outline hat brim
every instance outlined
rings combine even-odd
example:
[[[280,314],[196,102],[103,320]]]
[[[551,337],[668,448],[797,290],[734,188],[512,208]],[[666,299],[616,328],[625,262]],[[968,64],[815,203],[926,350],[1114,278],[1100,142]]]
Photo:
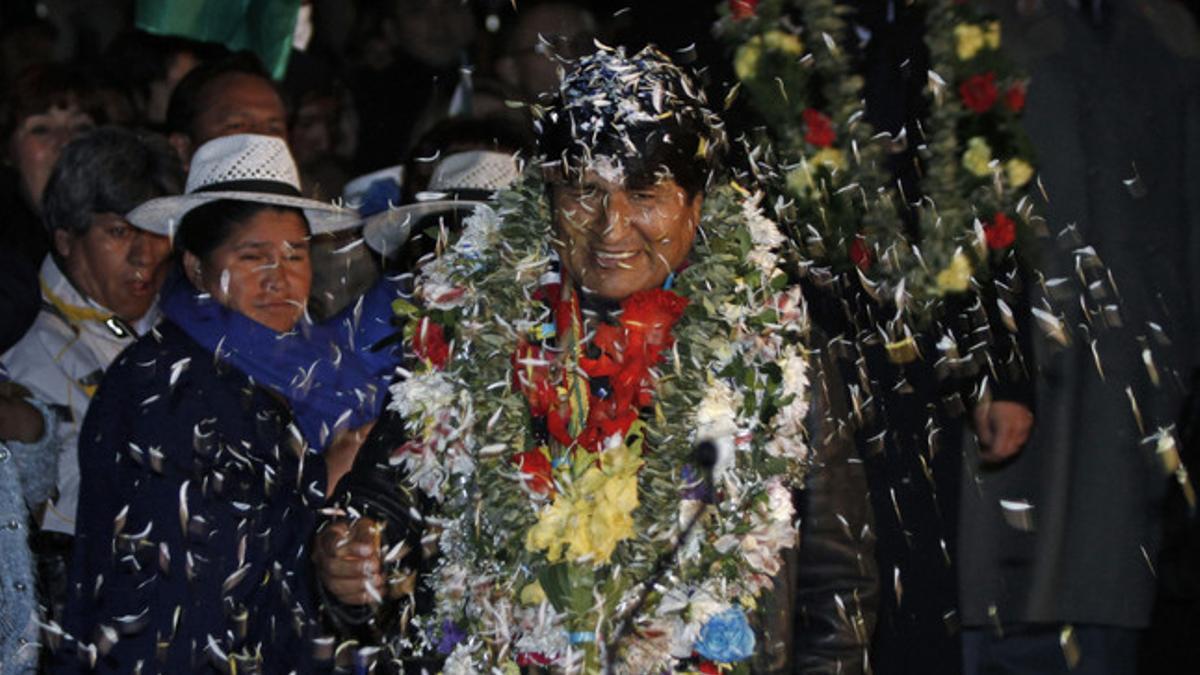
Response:
[[[162,197],[149,200],[132,210],[126,217],[129,222],[140,229],[166,236],[173,236],[184,215],[196,207],[222,199],[257,203],[303,210],[312,234],[323,234],[352,228],[362,224],[363,220],[355,211],[328,203],[306,198],[283,195],[242,191],[212,191]]]
[[[391,255],[408,241],[414,229],[418,229],[426,219],[442,214],[461,213],[463,218],[469,215],[480,205],[489,206],[488,202],[480,200],[456,199],[418,202],[390,209],[368,217],[364,220],[363,238],[371,249],[386,257]]]

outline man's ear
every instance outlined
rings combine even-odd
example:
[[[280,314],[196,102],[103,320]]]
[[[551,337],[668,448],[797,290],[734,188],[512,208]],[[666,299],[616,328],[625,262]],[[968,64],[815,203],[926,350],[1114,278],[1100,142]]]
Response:
[[[204,290],[202,264],[198,257],[191,252],[185,251],[182,260],[184,273],[195,288],[200,290]]]
[[[67,258],[72,246],[72,235],[66,230],[62,228],[56,228],[53,233],[53,242],[56,253],[62,258]]]
[[[193,150],[190,137],[186,134],[177,132],[172,132],[168,137],[169,142],[176,152],[182,164],[185,173],[188,171]]]

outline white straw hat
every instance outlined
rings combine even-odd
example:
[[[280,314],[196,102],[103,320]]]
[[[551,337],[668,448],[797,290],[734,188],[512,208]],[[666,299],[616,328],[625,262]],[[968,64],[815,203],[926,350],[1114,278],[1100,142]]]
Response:
[[[138,228],[173,237],[183,216],[194,208],[215,201],[225,199],[303,209],[313,235],[355,227],[362,220],[355,211],[328,203],[302,197],[298,170],[284,140],[277,137],[252,134],[239,134],[217,138],[204,143],[192,157],[185,194],[152,199],[138,206],[126,218]]]
[[[449,155],[440,160],[436,166],[426,191],[417,194],[415,203],[393,208],[366,218],[363,236],[369,247],[387,257],[406,242],[414,228],[419,228],[421,221],[429,217],[457,212],[471,213],[477,205],[486,205],[495,192],[511,185],[519,176],[519,168],[513,155],[493,151],[467,151]]]

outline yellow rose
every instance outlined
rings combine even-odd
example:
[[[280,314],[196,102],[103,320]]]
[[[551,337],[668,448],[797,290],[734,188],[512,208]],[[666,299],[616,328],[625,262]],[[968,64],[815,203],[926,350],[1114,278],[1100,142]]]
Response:
[[[797,36],[780,30],[771,30],[762,35],[756,35],[738,48],[734,57],[734,69],[739,80],[748,80],[757,76],[760,62],[764,51],[779,52],[789,56],[800,56],[803,52],[803,44]]]
[[[573,519],[574,505],[573,501],[561,493],[556,496],[552,505],[542,510],[538,518],[538,522],[527,532],[526,541],[526,549],[532,552],[546,550],[549,562],[557,562],[561,556],[562,547],[566,543],[562,535]]]
[[[519,597],[520,601],[526,605],[539,605],[547,599],[544,590],[538,581],[534,582],[525,586],[521,591]]]
[[[984,41],[987,47],[991,49],[998,49],[1001,42],[1001,25],[999,21],[992,21],[987,24],[984,36]]]
[[[773,30],[766,32],[763,36],[763,41],[768,50],[777,51],[790,56],[800,56],[803,52],[803,44],[797,36],[791,33],[779,30]]]
[[[735,73],[739,80],[745,81],[751,79],[756,75],[762,52],[761,40],[756,37],[737,48],[734,58],[734,67]]]
[[[841,150],[830,147],[820,149],[810,159],[811,164],[815,166],[825,166],[833,169],[844,170],[847,165],[844,154]]]
[[[1009,184],[1014,188],[1020,188],[1030,181],[1034,173],[1033,167],[1027,162],[1018,158],[1012,158],[1005,163],[1005,170]]]
[[[809,192],[816,189],[812,176],[810,172],[810,167],[802,165],[791,170],[787,173],[785,180],[787,187],[792,193],[798,196],[807,196]]]
[[[936,281],[938,288],[943,292],[962,292],[968,289],[973,270],[969,260],[962,251],[958,251],[954,255],[949,266],[938,273]]]
[[[959,59],[964,61],[972,58],[983,48],[985,41],[984,31],[979,26],[972,24],[959,24],[954,29],[954,34],[956,41],[956,52]]]
[[[983,137],[976,136],[968,140],[968,148],[964,153],[962,159],[962,165],[973,174],[980,177],[991,176],[992,170],[989,165],[992,159],[992,150]]]

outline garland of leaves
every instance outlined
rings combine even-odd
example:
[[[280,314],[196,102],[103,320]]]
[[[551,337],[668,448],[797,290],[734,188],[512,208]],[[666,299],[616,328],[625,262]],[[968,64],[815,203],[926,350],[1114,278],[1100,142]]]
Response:
[[[720,5],[719,29],[734,48],[735,71],[754,108],[766,123],[774,162],[783,167],[781,182],[766,169],[758,170],[771,194],[777,195],[775,215],[788,227],[802,259],[811,261],[813,271],[824,278],[850,272],[874,301],[891,304],[900,310],[895,327],[910,321],[920,328],[939,315],[944,298],[970,290],[972,282],[986,280],[991,260],[1006,255],[1016,236],[1015,212],[1022,226],[1030,223],[1030,208],[1014,206],[1033,171],[1026,159],[1028,145],[1015,121],[1023,101],[1023,83],[997,50],[999,25],[982,22],[972,5],[946,0],[927,2],[927,38],[931,52],[930,89],[934,104],[922,138],[897,138],[873,132],[863,119],[863,80],[855,74],[847,46],[853,38],[842,15],[851,10],[831,0],[731,0]],[[883,159],[889,152],[916,142],[924,171],[920,188],[924,196],[917,208],[918,244],[905,235],[902,212],[913,199],[893,184]],[[986,101],[988,77],[1007,86],[1003,105],[980,106]],[[992,162],[991,149],[1006,153],[1006,163]],[[822,133],[813,133],[827,113],[830,127]]]
[[[405,416],[412,440],[395,458],[408,466],[408,482],[438,501],[440,563],[430,583],[437,595],[435,614],[418,621],[428,629],[399,647],[407,651],[439,651],[448,657],[445,672],[480,672],[513,664],[540,663],[593,672],[611,658],[626,672],[652,672],[690,659],[695,651],[710,661],[730,663],[749,658],[754,643],[744,613],[780,566],[780,551],[796,539],[789,487],[802,478],[806,453],[803,424],[807,411],[807,354],[800,345],[808,321],[803,300],[778,267],[777,250],[786,240],[758,208],[758,199],[733,185],[708,194],[691,264],[676,275],[675,290],[691,302],[674,328],[675,346],[659,375],[652,415],[594,456],[564,447],[554,451],[554,485],[565,494],[586,481],[601,481],[614,491],[635,476],[634,491],[604,497],[635,504],[632,528],[599,529],[617,540],[608,560],[572,557],[572,542],[558,542],[568,555],[548,557],[529,537],[560,504],[535,489],[514,458],[536,446],[526,399],[513,383],[513,353],[554,319],[534,294],[554,272],[551,220],[540,175],[534,169],[513,188],[500,194],[498,214],[481,208],[468,222],[460,240],[445,255],[424,268],[417,287],[424,307],[397,304],[399,312],[415,316],[409,336],[428,358],[393,388],[393,407]],[[695,442],[710,435],[722,450],[714,505],[697,497],[697,473],[691,465]],[[690,514],[702,512],[699,523],[633,620],[628,636],[615,635],[644,592],[640,585],[671,550]],[[449,341],[442,350],[430,336],[443,330]]]

